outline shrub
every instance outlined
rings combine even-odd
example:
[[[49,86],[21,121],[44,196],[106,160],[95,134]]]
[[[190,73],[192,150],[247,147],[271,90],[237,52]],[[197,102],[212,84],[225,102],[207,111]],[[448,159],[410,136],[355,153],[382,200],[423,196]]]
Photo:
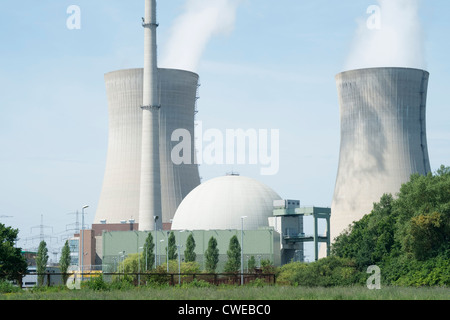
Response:
[[[155,286],[158,287],[168,285],[169,281],[170,281],[170,277],[167,272],[165,267],[161,266],[158,266],[154,274],[144,276],[144,277],[147,281],[147,285],[151,286]]]
[[[262,273],[267,274],[275,274],[276,272],[276,268],[269,259],[265,259],[261,261],[261,267]]]
[[[291,262],[293,263],[286,264],[279,268],[277,275],[277,283],[283,285],[292,285],[297,286],[298,284],[296,277],[299,274],[306,271],[305,269],[309,267],[306,263],[296,262]]]
[[[184,288],[206,288],[213,287],[213,285],[206,281],[202,280],[194,279],[194,280],[190,282],[182,283],[181,287]]]
[[[296,285],[312,287],[351,286],[355,284],[362,283],[366,280],[367,276],[358,271],[355,264],[352,260],[332,256],[312,263],[304,263],[296,262],[285,265],[279,271],[277,283],[280,284]]]
[[[254,287],[263,287],[267,285],[266,281],[265,280],[260,278],[257,278],[253,280],[247,285]]]
[[[93,277],[89,279],[89,280],[82,283],[81,287],[96,291],[109,290],[109,287],[107,283],[103,280],[103,276],[102,275],[98,275],[100,276]]]
[[[19,287],[15,286],[8,281],[2,280],[0,280],[0,293],[8,293],[19,292],[21,289]]]
[[[114,290],[127,290],[131,289],[135,287],[133,283],[132,278],[128,276],[124,276],[126,277],[114,278],[114,279],[111,283],[107,284],[106,282],[107,288],[107,289]]]

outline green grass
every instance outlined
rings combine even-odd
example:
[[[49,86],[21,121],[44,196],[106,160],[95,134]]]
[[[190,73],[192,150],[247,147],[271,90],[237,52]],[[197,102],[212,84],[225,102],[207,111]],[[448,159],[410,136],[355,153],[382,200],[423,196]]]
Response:
[[[70,290],[63,287],[59,288],[51,288],[47,290],[24,290],[18,293],[0,294],[0,300],[450,300],[450,289],[436,287],[432,288],[392,287],[383,287],[379,290],[370,290],[364,287],[313,288],[284,286],[243,287],[235,286],[224,286],[220,287],[186,288],[174,287],[152,288],[146,287],[118,290],[95,291],[90,289]]]

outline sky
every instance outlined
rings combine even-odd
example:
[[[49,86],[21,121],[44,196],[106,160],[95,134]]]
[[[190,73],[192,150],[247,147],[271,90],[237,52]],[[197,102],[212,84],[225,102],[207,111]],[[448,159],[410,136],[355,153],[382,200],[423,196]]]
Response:
[[[200,83],[197,121],[201,121],[203,130],[217,129],[224,133],[228,129],[279,131],[279,167],[274,174],[262,175],[260,162],[256,165],[200,165],[200,175],[204,181],[232,172],[252,177],[268,185],[284,198],[301,200],[301,205],[331,206],[338,164],[340,124],[335,75],[352,67],[364,65],[356,56],[371,54],[379,58],[385,51],[410,54],[397,56],[394,64],[408,63],[410,67],[423,68],[430,72],[427,108],[427,133],[429,154],[433,172],[441,165],[450,165],[450,110],[448,101],[450,66],[450,24],[448,17],[450,2],[446,0],[398,0],[397,8],[389,8],[386,0],[177,0],[158,2],[158,56],[160,67],[185,68],[200,75]],[[94,0],[17,0],[1,1],[0,18],[0,222],[19,229],[19,247],[31,250],[38,248],[41,226],[51,253],[60,251],[65,239],[75,232],[76,212],[86,205],[85,224],[92,224],[101,191],[106,160],[108,136],[108,112],[103,74],[116,70],[142,67],[144,39],[141,18],[144,14],[144,1]],[[381,7],[381,29],[377,29],[377,11],[367,11],[373,5]],[[390,40],[384,41],[365,43],[372,37]]]

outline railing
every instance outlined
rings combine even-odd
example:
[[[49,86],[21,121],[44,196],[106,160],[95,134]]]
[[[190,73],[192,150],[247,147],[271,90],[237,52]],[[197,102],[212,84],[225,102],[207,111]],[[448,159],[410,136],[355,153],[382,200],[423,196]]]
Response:
[[[221,284],[234,285],[241,284],[242,279],[244,284],[249,284],[254,280],[259,279],[263,281],[267,284],[276,284],[276,275],[267,273],[205,273],[152,273],[148,272],[142,273],[105,273],[96,271],[80,273],[81,272],[59,273],[48,272],[44,273],[27,273],[26,276],[36,276],[36,286],[38,276],[44,276],[44,286],[63,285],[63,278],[73,281],[87,281],[102,276],[105,282],[111,282],[115,280],[119,280],[127,279],[136,286],[144,285],[161,284],[165,283],[171,286],[184,283],[188,283],[201,280],[214,285],[223,285]],[[27,287],[26,285],[22,284],[22,287]],[[28,287],[33,287],[33,285],[28,285]]]

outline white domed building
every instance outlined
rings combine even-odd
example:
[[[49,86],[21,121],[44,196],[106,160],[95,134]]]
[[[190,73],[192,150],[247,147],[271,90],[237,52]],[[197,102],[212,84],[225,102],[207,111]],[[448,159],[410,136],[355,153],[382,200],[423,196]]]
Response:
[[[216,272],[222,272],[228,259],[227,253],[231,237],[238,236],[244,258],[244,269],[248,264],[248,258],[255,257],[259,262],[268,260],[276,266],[280,266],[291,261],[304,261],[304,241],[314,241],[315,247],[315,257],[317,257],[318,243],[325,241],[324,237],[307,235],[303,234],[303,215],[313,215],[314,219],[323,217],[326,212],[329,221],[330,208],[300,208],[300,201],[282,199],[276,192],[266,185],[252,178],[232,174],[212,179],[203,183],[191,191],[184,199],[179,206],[172,221],[171,229],[144,231],[110,231],[102,233],[102,244],[101,251],[103,270],[116,270],[117,252],[136,253],[139,247],[144,245],[149,233],[151,233],[156,244],[157,260],[163,264],[167,262],[168,237],[173,233],[176,244],[180,246],[179,255],[182,260],[188,237],[192,235],[195,245],[196,260],[202,268],[205,268],[205,252],[208,248],[209,240],[214,237],[219,251],[219,260]]]
[[[282,199],[276,192],[264,184],[252,178],[232,174],[225,176],[212,179],[200,185],[190,192],[180,204],[175,214],[172,224],[172,230],[226,230],[241,229],[241,217],[245,216],[244,223],[245,230],[256,230],[260,228],[269,226],[268,218],[273,216],[273,201]]]

